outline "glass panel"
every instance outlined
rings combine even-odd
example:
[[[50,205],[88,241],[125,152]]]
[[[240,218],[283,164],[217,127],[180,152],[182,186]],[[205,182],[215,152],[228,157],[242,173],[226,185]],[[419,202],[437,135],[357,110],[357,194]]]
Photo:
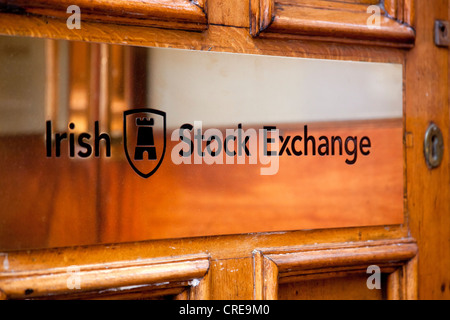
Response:
[[[9,37],[0,37],[0,55],[3,62],[0,75],[0,249],[5,250],[227,234],[395,224],[403,224],[403,128],[402,65],[392,64],[293,58],[136,47]]]

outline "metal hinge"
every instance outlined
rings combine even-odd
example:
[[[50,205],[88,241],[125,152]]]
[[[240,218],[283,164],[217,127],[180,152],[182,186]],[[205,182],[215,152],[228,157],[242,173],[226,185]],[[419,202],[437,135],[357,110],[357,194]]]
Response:
[[[435,33],[435,44],[440,47],[449,47],[450,45],[450,21],[436,20],[435,23],[435,29],[434,27]]]

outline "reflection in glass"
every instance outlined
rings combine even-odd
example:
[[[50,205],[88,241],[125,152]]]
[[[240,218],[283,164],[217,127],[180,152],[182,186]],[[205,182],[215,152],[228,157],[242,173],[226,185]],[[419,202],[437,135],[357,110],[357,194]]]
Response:
[[[121,46],[91,43],[8,37],[0,37],[0,53],[3,63],[0,73],[0,205],[0,249],[5,250],[223,234],[393,224],[403,223],[402,65],[320,60]],[[214,128],[224,140],[227,130],[252,129],[257,133],[266,126],[276,127],[283,138],[277,151],[284,147],[276,174],[265,176],[260,173],[265,164],[225,164],[211,164],[191,164],[173,162],[172,151],[181,141],[170,138],[184,125],[195,125],[199,120],[202,124],[202,133]],[[123,112],[137,108],[151,108],[165,112],[167,124],[165,141],[160,136],[161,127],[153,129],[152,145],[166,144],[166,154],[156,173],[145,179],[135,173],[124,156]],[[320,149],[321,137],[342,138],[335,151]],[[305,142],[294,137],[314,137],[309,155],[299,153]],[[366,146],[350,154],[346,138]],[[98,143],[99,153],[95,156],[95,133],[108,135]],[[91,154],[80,141],[91,145]],[[60,148],[60,157],[55,157],[56,147]],[[51,139],[46,135],[51,122]],[[236,151],[237,141],[230,143]]]

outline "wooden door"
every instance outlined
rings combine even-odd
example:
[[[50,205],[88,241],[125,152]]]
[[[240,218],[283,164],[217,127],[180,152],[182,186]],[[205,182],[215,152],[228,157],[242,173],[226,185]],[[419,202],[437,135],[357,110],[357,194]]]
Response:
[[[235,175],[241,176],[249,187],[260,190],[259,200],[270,186],[259,178],[248,176],[247,168],[211,170],[192,169],[190,177],[178,172],[176,166],[166,165],[153,188],[152,207],[135,207],[149,183],[131,172],[125,158],[108,158],[103,154],[80,162],[66,157],[47,159],[44,166],[35,165],[33,158],[43,152],[42,136],[2,137],[2,183],[0,222],[0,298],[5,299],[52,298],[177,299],[448,299],[450,295],[449,162],[449,63],[448,46],[435,44],[435,29],[445,38],[446,27],[435,28],[435,20],[449,21],[450,6],[448,0],[354,0],[350,1],[276,0],[132,1],[113,0],[107,8],[99,1],[79,1],[81,28],[68,28],[68,19],[75,11],[67,11],[70,2],[13,0],[0,3],[0,33],[7,36],[45,38],[47,75],[54,75],[59,65],[52,63],[57,55],[78,52],[76,57],[68,55],[73,71],[70,83],[73,101],[66,101],[72,108],[72,122],[94,131],[94,120],[107,119],[108,126],[99,127],[100,132],[121,130],[122,102],[138,107],[149,107],[136,91],[148,78],[143,78],[139,47],[171,48],[210,52],[219,52],[346,62],[353,61],[376,64],[397,64],[401,70],[402,120],[353,123],[354,128],[363,125],[383,143],[387,144],[373,168],[378,182],[395,177],[399,183],[394,190],[381,191],[368,185],[364,171],[351,173],[357,177],[354,187],[357,214],[350,218],[345,210],[349,195],[342,192],[334,199],[323,199],[321,211],[304,199],[307,212],[318,212],[305,224],[298,224],[296,204],[301,195],[290,174],[280,182],[279,200],[287,192],[292,192],[291,201],[279,210],[272,210],[278,204],[261,205],[249,192],[239,203],[226,182]],[[424,136],[432,122],[442,130],[444,150],[442,163],[431,170],[424,158]],[[314,190],[336,188],[331,178],[322,184],[315,178],[321,171],[314,159],[303,176]],[[62,100],[52,94],[52,78],[46,77],[49,106],[60,105]],[[177,186],[173,197],[162,192],[165,185]],[[372,275],[379,275],[379,288],[370,288]],[[5,165],[19,165],[26,170],[20,175]],[[398,134],[399,144],[389,148],[392,134]],[[322,123],[316,130],[337,130]],[[111,137],[112,150],[123,147]],[[220,181],[221,189],[211,184],[212,179]],[[189,189],[192,181],[200,181],[195,189]],[[7,150],[15,148],[24,152],[11,154]],[[55,40],[71,40],[70,44],[61,44]],[[299,128],[284,128],[285,133]],[[54,121],[59,116],[49,113]],[[126,84],[115,80],[127,79]]]

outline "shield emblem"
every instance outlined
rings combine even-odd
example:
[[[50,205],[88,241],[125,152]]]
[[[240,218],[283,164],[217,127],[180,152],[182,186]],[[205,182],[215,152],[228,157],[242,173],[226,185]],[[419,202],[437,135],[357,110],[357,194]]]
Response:
[[[125,111],[123,119],[124,126],[123,133],[124,148],[127,159],[134,171],[143,178],[147,178],[154,174],[160,166],[164,157],[166,149],[166,113],[161,111],[147,108],[145,109],[136,109]]]

